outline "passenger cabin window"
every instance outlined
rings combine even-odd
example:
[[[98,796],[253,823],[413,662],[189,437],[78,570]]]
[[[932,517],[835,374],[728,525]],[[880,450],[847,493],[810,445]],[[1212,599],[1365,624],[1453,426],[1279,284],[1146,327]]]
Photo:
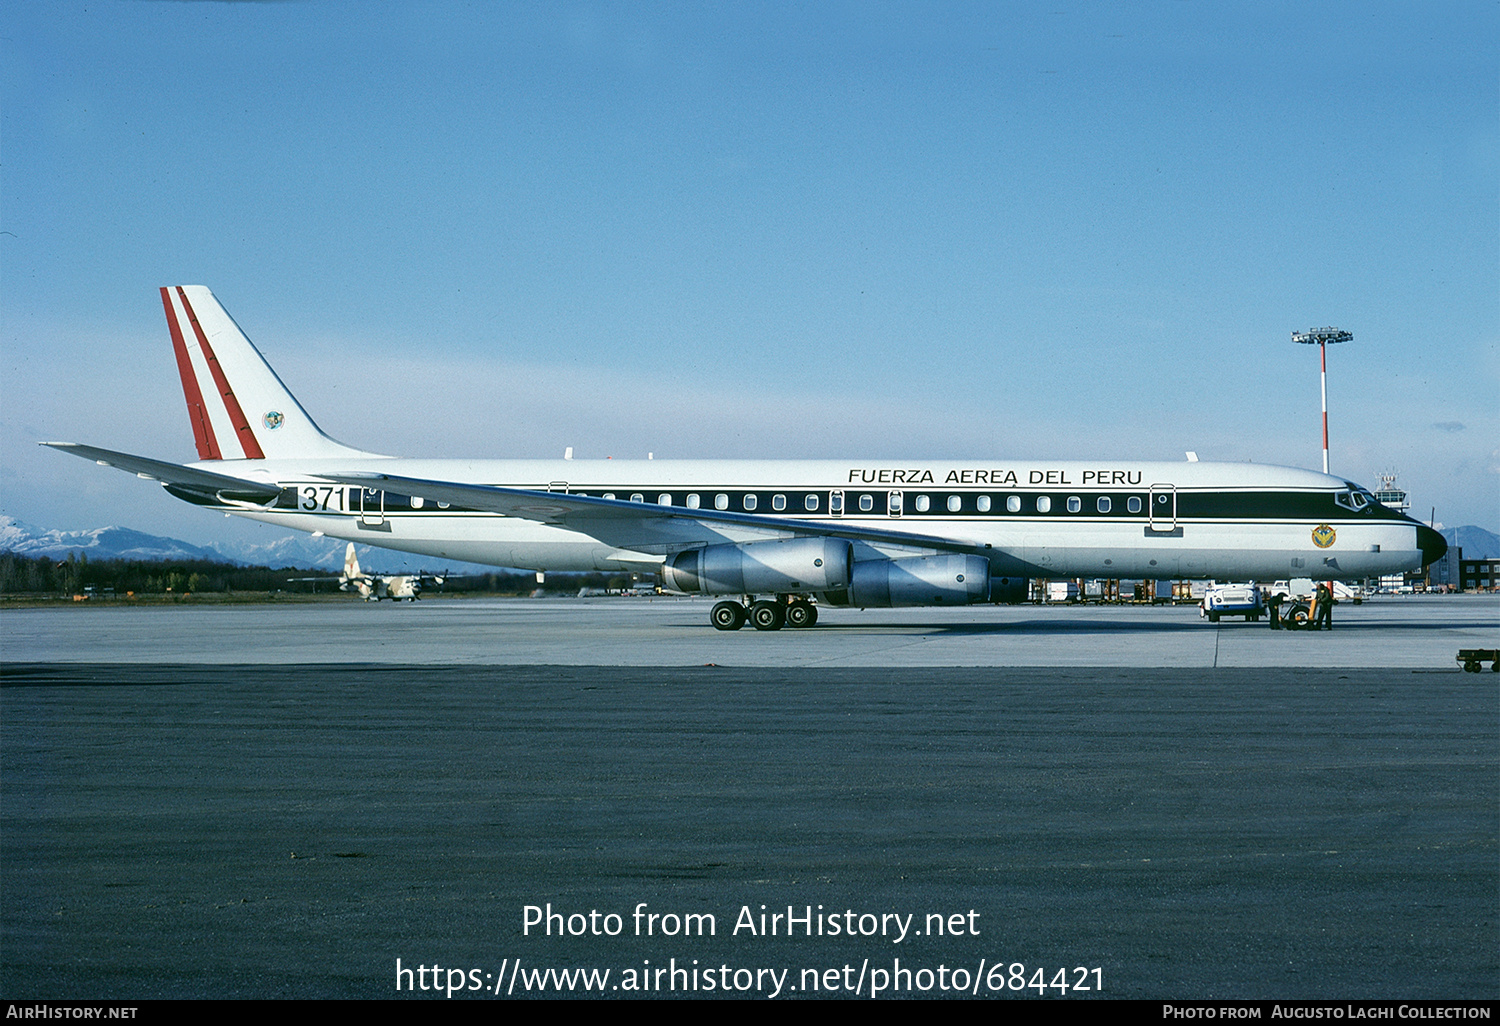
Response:
[[[959,512],[962,507],[962,500],[960,496],[956,495],[950,495],[947,500],[947,508],[949,512]]]
[[[690,493],[686,499],[686,506],[692,509],[696,509],[700,508],[700,496],[696,493]]]
[[[982,513],[991,511],[991,497],[987,495],[982,495],[977,498],[976,505],[978,511]]]
[[[412,496],[409,501],[412,509],[421,509],[424,505],[424,498],[417,496]]]
[[[748,511],[752,511],[756,509],[758,505],[758,498],[754,493],[745,495],[743,502],[744,509]]]
[[[1036,501],[1036,506],[1037,512],[1044,513],[1049,512],[1051,507],[1051,501],[1049,496],[1039,496]]]
[[[1081,498],[1076,496],[1068,496],[1066,503],[1068,512],[1073,513],[1081,512]]]
[[[1132,496],[1127,499],[1127,511],[1133,514],[1137,514],[1141,512],[1142,504],[1140,497]]]
[[[657,501],[658,505],[664,506],[668,506],[672,505],[672,496],[668,493],[659,493]]]
[[[915,509],[919,512],[927,512],[930,508],[930,497],[926,495],[918,495],[915,500]]]
[[[873,496],[869,494],[862,494],[859,499],[859,509],[863,512],[869,512],[873,510],[874,503]]]
[[[718,510],[727,510],[729,501],[727,494],[723,493],[717,493],[714,499],[714,508]]]
[[[888,514],[892,516],[899,516],[903,513],[904,507],[904,493],[900,491],[890,491],[888,494]]]
[[[830,494],[830,512],[836,514],[842,514],[843,510],[843,501],[844,497],[842,491],[835,491]]]
[[[786,495],[778,493],[773,496],[772,502],[773,510],[778,511],[783,511],[786,507]]]
[[[604,499],[612,501],[616,499],[616,494],[612,492],[604,492],[601,497]]]
[[[1007,498],[1006,503],[1007,512],[1015,513],[1020,512],[1022,507],[1022,501],[1020,497],[1012,495]]]
[[[819,506],[819,497],[815,494],[807,494],[804,500],[804,506],[807,511],[816,511]]]
[[[632,493],[629,501],[636,502],[644,502],[644,495],[641,493]]]
[[[1097,499],[1096,508],[1099,513],[1109,513],[1111,510],[1111,498],[1102,496]]]

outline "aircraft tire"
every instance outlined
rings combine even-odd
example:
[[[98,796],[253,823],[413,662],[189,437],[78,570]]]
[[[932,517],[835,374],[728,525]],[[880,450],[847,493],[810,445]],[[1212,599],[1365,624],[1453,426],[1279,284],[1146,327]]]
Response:
[[[810,628],[816,624],[818,615],[816,606],[809,602],[798,600],[790,603],[785,610],[785,622],[787,627],[795,629]]]
[[[763,631],[775,631],[781,629],[785,622],[785,607],[779,603],[770,601],[760,601],[755,603],[750,607],[749,616],[750,623],[755,629]]]
[[[710,617],[712,626],[721,631],[737,631],[744,625],[746,618],[746,609],[741,603],[730,601],[725,601],[717,604],[713,607]]]
[[[1218,623],[1220,618],[1220,614],[1216,612],[1208,612],[1207,617],[1210,623]]]

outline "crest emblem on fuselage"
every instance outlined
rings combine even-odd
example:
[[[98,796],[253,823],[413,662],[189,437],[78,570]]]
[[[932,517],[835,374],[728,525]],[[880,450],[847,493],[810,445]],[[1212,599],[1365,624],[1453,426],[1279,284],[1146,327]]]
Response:
[[[1329,524],[1320,524],[1312,530],[1311,537],[1313,542],[1317,547],[1325,549],[1333,545],[1336,539],[1336,530]]]
[[[263,417],[263,421],[268,429],[274,430],[280,427],[284,420],[284,415],[278,411],[267,411]]]

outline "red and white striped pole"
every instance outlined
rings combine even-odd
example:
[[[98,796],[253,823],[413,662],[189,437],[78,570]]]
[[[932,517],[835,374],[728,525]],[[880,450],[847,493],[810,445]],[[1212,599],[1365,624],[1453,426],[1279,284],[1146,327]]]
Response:
[[[1323,445],[1322,458],[1323,456],[1322,470],[1326,475],[1329,471],[1329,448],[1327,403],[1326,342],[1320,342],[1322,421]]]
[[[1331,327],[1325,327],[1303,332],[1292,332],[1292,339],[1295,343],[1320,345],[1321,377],[1322,443],[1322,464],[1324,474],[1329,473],[1329,448],[1327,395],[1326,344],[1352,341],[1353,337],[1352,333]]]

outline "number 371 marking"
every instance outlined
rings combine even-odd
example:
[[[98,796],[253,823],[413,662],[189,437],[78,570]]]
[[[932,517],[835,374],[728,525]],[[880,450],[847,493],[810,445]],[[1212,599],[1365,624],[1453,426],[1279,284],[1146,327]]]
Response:
[[[307,511],[330,510],[330,502],[336,499],[336,504],[333,508],[342,511],[344,507],[344,492],[343,488],[307,486],[301,490],[300,509]]]

